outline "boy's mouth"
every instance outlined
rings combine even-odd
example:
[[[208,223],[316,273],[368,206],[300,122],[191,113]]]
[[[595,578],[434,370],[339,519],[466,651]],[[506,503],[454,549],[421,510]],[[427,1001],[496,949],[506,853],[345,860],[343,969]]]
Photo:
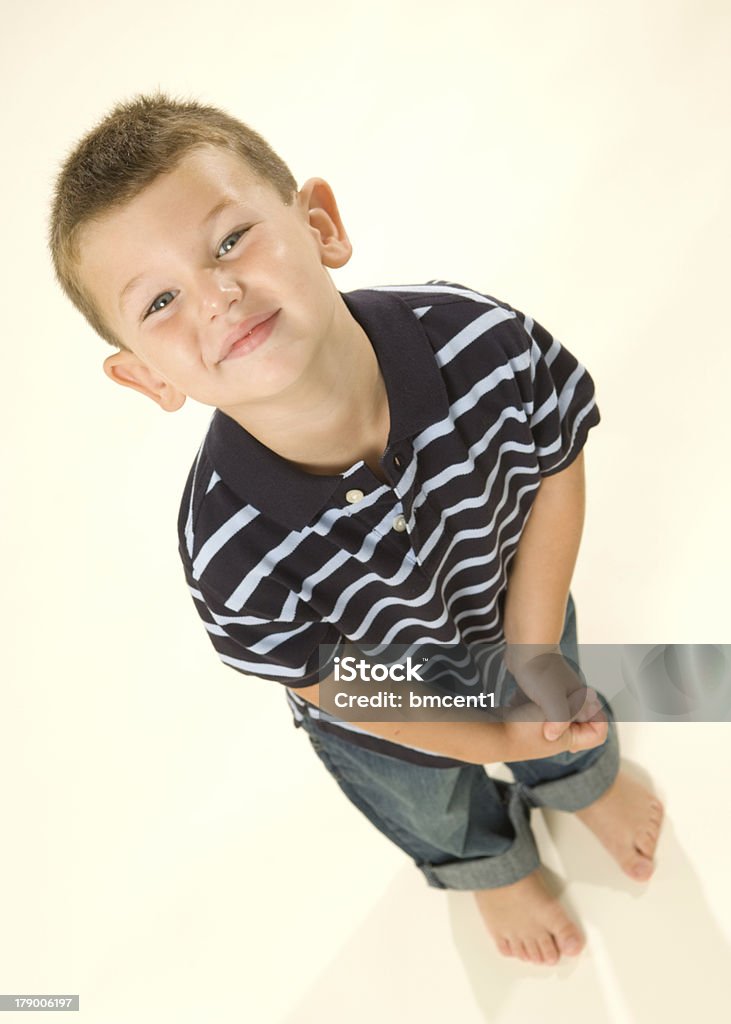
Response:
[[[223,361],[233,354],[245,354],[257,347],[268,337],[274,325],[275,320],[280,310],[253,316],[242,322],[227,335],[224,341],[222,352],[218,362]]]

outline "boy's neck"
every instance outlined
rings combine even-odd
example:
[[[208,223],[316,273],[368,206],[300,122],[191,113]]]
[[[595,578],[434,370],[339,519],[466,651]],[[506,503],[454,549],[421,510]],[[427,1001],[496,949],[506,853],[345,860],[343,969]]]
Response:
[[[223,410],[265,446],[309,473],[330,475],[341,473],[362,458],[379,479],[386,482],[379,460],[387,445],[390,423],[387,393],[375,352],[367,335],[342,302],[332,337],[321,348],[321,356],[307,377],[285,401],[271,403],[260,409]]]

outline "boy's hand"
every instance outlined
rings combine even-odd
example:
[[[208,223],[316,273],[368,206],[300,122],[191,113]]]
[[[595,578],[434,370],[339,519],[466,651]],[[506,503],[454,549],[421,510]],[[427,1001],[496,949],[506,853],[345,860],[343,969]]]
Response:
[[[581,679],[559,651],[542,652],[533,656],[529,648],[523,648],[518,656],[513,655],[508,666],[520,690],[533,703],[526,705],[517,693],[511,707],[522,707],[523,722],[543,718],[543,737],[551,743],[574,727],[571,742],[578,741],[582,737],[588,737],[592,734],[581,730],[579,726],[590,723],[598,713],[603,721],[603,713],[595,691],[585,686]],[[576,749],[584,749],[583,744]]]
[[[602,708],[589,716],[584,695],[576,691],[568,699],[568,709],[573,720],[561,724],[563,728],[557,739],[550,740],[546,735],[548,724],[542,714],[542,710],[537,704],[530,701],[510,705],[503,721],[504,732],[511,748],[515,753],[510,760],[522,760],[539,757],[548,757],[565,751],[576,752],[596,747],[605,742],[608,732],[608,722]]]

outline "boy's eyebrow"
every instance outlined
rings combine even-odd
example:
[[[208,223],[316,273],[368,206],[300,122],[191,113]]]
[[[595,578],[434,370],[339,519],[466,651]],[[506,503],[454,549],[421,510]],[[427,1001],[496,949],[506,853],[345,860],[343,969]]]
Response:
[[[200,227],[203,228],[220,213],[229,207],[237,204],[232,199],[222,199],[208,212],[200,223]],[[145,276],[145,271],[131,278],[121,291],[119,297],[119,306],[121,312],[130,293],[134,288]]]

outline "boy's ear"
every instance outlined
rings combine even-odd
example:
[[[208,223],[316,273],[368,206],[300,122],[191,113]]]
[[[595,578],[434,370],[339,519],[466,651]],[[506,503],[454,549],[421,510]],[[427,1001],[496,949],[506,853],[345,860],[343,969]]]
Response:
[[[352,253],[352,246],[343,225],[332,189],[323,178],[312,178],[307,180],[297,194],[297,201],[315,234],[322,262],[326,267],[337,268],[348,262]]]
[[[130,351],[120,351],[104,359],[103,368],[107,376],[116,383],[134,389],[147,396],[161,406],[165,411],[174,412],[181,408],[187,396],[175,388]]]

